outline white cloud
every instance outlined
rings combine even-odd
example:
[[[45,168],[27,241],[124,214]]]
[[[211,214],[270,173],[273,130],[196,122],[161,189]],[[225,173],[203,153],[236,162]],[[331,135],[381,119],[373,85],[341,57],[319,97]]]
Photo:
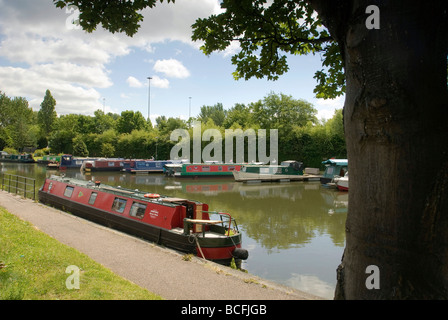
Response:
[[[327,120],[333,117],[336,109],[342,109],[344,105],[345,97],[346,96],[340,96],[340,97],[333,99],[320,99],[314,98],[312,102],[314,106],[318,111],[318,116],[317,114],[318,119],[325,119]]]
[[[0,0],[0,57],[3,61],[0,67],[0,86],[2,91],[9,96],[22,96],[28,99],[33,109],[38,110],[47,88],[57,100],[57,114],[76,113],[92,114],[94,110],[103,107],[102,96],[97,90],[113,86],[108,65],[116,59],[130,54],[136,48],[143,50],[149,55],[154,54],[154,44],[170,41],[179,41],[197,47],[191,40],[191,26],[197,18],[206,17],[220,10],[219,0],[179,0],[174,4],[158,3],[155,8],[143,10],[144,20],[138,33],[133,37],[128,37],[124,34],[111,34],[100,27],[91,34],[67,26],[67,21],[73,18],[73,12],[54,7],[53,1],[43,0],[18,0],[12,1]],[[157,69],[167,77],[184,78],[189,76],[189,71],[177,60],[159,60]],[[150,86],[161,88],[169,88],[169,80],[154,75]],[[146,83],[130,76],[127,80],[129,85],[136,87],[145,87]]]
[[[144,84],[134,77],[133,76],[129,76],[126,81],[130,87],[139,88],[145,87],[144,86]]]
[[[168,77],[183,79],[183,78],[187,78],[190,76],[190,72],[185,68],[181,62],[175,59],[168,59],[166,60],[157,60],[153,67],[154,71],[158,72],[163,73]]]
[[[29,101],[30,106],[35,110],[39,110],[46,90],[50,90],[53,96],[57,100],[56,110],[58,114],[74,113],[91,114],[97,109],[101,107],[100,99],[101,97],[97,90],[89,87],[84,87],[72,82],[61,80],[60,77],[51,77],[51,69],[49,74],[45,73],[45,66],[39,66],[27,69],[23,68],[4,67],[0,67],[0,86],[5,93],[9,96],[25,96]]]
[[[167,89],[165,88],[169,88],[169,80],[165,79],[163,79],[157,76],[153,76],[151,80],[151,87],[162,88]]]

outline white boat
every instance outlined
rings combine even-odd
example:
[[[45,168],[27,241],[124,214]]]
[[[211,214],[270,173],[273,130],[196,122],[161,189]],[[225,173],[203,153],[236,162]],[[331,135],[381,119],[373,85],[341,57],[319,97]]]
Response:
[[[343,177],[336,177],[335,176],[334,181],[338,189],[342,191],[348,191],[349,189],[349,178],[348,173],[347,171]]]
[[[304,171],[303,164],[304,163],[292,160],[284,161],[279,165],[255,165],[251,164],[243,166],[240,171],[233,171],[233,175],[236,182],[247,182],[251,181],[253,182],[296,181],[306,181],[320,178],[320,175],[313,174],[308,174],[306,170],[311,170],[312,173],[317,172],[311,168],[305,168],[305,174]]]

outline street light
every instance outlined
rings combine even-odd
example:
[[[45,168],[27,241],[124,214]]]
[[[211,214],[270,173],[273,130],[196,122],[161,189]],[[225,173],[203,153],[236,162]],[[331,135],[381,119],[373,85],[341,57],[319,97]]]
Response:
[[[190,128],[191,126],[191,121],[190,123],[191,113],[191,98],[193,97],[189,97],[189,116],[188,121]]]
[[[157,151],[158,139],[158,135],[156,138],[156,149],[155,156],[155,160],[157,160]]]
[[[148,81],[148,123],[150,120],[150,80],[152,79],[151,77],[147,77]]]

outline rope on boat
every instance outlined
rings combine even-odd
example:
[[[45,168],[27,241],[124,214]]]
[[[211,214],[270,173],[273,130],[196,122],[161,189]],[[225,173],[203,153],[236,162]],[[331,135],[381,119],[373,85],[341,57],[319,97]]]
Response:
[[[192,241],[190,241],[190,237],[191,237],[196,241],[197,247],[198,247],[203,259],[206,259],[205,256],[202,251],[201,247],[199,243],[198,238],[195,234],[190,234],[189,239],[189,240],[192,244]]]

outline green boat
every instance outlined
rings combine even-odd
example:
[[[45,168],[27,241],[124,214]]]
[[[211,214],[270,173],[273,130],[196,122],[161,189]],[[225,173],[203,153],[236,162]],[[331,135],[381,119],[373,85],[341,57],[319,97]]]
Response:
[[[27,163],[35,163],[35,161],[32,154],[26,154],[28,153],[20,154],[12,154],[2,153],[0,156],[0,162],[8,162]]]
[[[45,165],[51,162],[60,162],[61,160],[61,155],[44,155],[44,156],[36,161],[40,164],[45,164]]]
[[[251,165],[243,166],[240,171],[234,171],[233,174],[236,182],[258,181],[263,182],[286,181],[307,181],[311,179],[319,179],[320,175],[306,173],[302,162],[300,162],[293,160],[284,161],[279,165]]]
[[[325,171],[322,177],[320,180],[323,185],[329,185],[334,184],[333,179],[336,177],[334,176],[343,177],[348,170],[348,160],[346,159],[329,159],[327,160],[322,162],[326,167]]]

